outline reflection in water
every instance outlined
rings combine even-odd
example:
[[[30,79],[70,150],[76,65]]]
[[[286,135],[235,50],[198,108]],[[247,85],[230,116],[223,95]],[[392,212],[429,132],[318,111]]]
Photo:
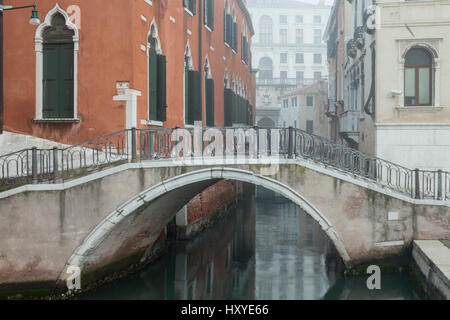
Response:
[[[406,276],[398,276],[382,277],[382,291],[377,292],[369,291],[365,286],[365,278],[345,279],[339,277],[342,267],[333,247],[317,223],[294,204],[259,190],[257,200],[251,195],[223,220],[191,241],[179,243],[172,246],[168,253],[139,273],[84,295],[81,299],[178,299],[182,300],[201,299],[265,300],[338,299],[413,299],[414,295]]]

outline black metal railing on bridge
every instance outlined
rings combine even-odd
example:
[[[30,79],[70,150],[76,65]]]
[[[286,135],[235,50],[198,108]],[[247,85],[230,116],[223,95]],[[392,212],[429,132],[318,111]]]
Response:
[[[59,183],[124,163],[172,159],[177,156],[176,146],[180,140],[190,146],[193,151],[188,157],[199,158],[241,156],[259,159],[265,156],[277,156],[290,159],[303,158],[346,172],[376,185],[390,189],[416,199],[427,199],[446,200],[450,199],[450,172],[434,171],[412,170],[385,160],[366,155],[356,150],[298,129],[290,128],[266,129],[257,127],[209,128],[193,127],[179,132],[179,128],[133,129],[123,130],[76,145],[65,148],[42,149],[31,148],[0,156],[0,192],[23,185],[43,183]],[[221,140],[223,150],[216,150],[218,145],[213,148],[208,148],[212,141],[217,142],[216,138]],[[201,153],[194,152],[200,146]],[[183,137],[183,132],[188,135]]]

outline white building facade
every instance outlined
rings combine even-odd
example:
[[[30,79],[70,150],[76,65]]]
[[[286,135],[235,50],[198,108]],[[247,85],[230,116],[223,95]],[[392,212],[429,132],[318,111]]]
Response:
[[[255,29],[255,34],[253,38],[252,65],[259,70],[257,77],[257,99],[256,103],[257,115],[256,122],[271,116],[275,126],[281,126],[279,113],[282,109],[280,96],[299,86],[308,85],[317,80],[328,78],[327,55],[327,46],[322,40],[331,7],[320,1],[316,5],[292,0],[248,0],[247,5],[252,18]]]

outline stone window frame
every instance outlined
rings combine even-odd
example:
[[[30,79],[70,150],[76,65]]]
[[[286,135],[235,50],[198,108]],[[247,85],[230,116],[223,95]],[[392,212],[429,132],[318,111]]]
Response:
[[[442,109],[440,102],[440,88],[441,84],[440,69],[440,46],[442,38],[431,38],[427,39],[402,39],[398,40],[399,55],[398,59],[399,79],[399,86],[401,93],[398,97],[398,104],[397,109],[402,110],[438,110]],[[409,50],[414,48],[420,48],[428,51],[432,58],[432,87],[431,91],[432,95],[432,102],[430,106],[405,106],[404,102],[405,84],[404,86],[405,76],[405,57]]]
[[[35,42],[36,61],[36,112],[34,121],[45,122],[56,122],[73,121],[77,122],[81,120],[78,117],[78,63],[79,41],[80,41],[78,27],[72,22],[71,22],[67,12],[57,4],[47,13],[44,22],[41,23],[36,30],[34,42]],[[74,89],[73,87],[74,105],[74,114],[73,118],[67,119],[47,119],[43,117],[43,58],[44,36],[44,32],[46,28],[51,27],[53,18],[57,13],[61,14],[65,20],[65,24],[67,28],[74,31],[73,41],[74,47],[74,77],[73,81]]]
[[[147,47],[146,54],[147,60],[146,58],[147,68],[147,94],[149,91],[150,85],[149,58],[151,47],[151,43],[150,39],[154,41],[154,49],[158,55],[162,55],[162,50],[161,41],[159,36],[158,27],[155,18],[151,22],[149,30],[147,34]],[[164,122],[150,119],[150,97],[148,97],[147,106],[147,119],[143,121],[145,121],[147,125],[150,125],[162,127]]]

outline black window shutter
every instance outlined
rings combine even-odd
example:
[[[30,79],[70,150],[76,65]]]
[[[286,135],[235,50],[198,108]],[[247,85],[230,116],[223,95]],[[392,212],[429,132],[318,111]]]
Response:
[[[213,127],[214,125],[214,80],[212,79],[207,79],[206,82],[206,111],[207,109],[206,116],[206,126]]]
[[[209,2],[208,8],[210,13],[209,20],[211,30],[214,30],[214,0],[208,0]]]
[[[150,49],[149,52],[149,120],[157,120],[158,112],[158,71],[157,73],[158,65],[158,61],[156,52],[154,49]]]
[[[57,66],[58,60],[58,45],[45,45],[43,53],[43,118],[58,118],[58,70]]]
[[[196,12],[196,0],[190,0],[191,6],[190,10],[195,16]]]
[[[196,121],[202,120],[202,116],[200,98],[200,73],[197,71],[189,71],[189,90],[188,94],[189,98],[188,105],[189,120],[188,124],[192,124]]]
[[[73,52],[74,48],[73,44],[48,44],[44,46],[43,59],[43,118],[74,118],[74,93],[73,89],[74,81],[74,67]]]
[[[237,51],[237,41],[238,43],[237,36],[238,36],[237,23],[235,23],[237,22],[233,23],[233,47],[234,51],[238,52]]]
[[[233,126],[232,125],[233,120],[232,116],[233,114],[232,103],[232,95],[233,93],[231,89],[229,89],[225,88],[224,93],[224,126],[229,127]]]
[[[203,0],[203,1],[204,9],[203,7],[204,15],[204,25],[209,26],[209,0]]]
[[[224,11],[224,41],[226,44],[227,40],[227,19],[226,8]]]
[[[74,61],[73,57],[74,51],[74,44],[65,44],[60,46],[61,51],[60,54],[60,62],[59,69],[60,75],[59,98],[59,108],[60,112],[59,117],[62,118],[74,118],[74,94],[73,90],[74,86]]]
[[[226,25],[227,30],[227,32],[226,30],[227,36],[226,43],[231,46],[232,46],[232,41],[233,23],[232,16],[228,14],[227,15],[227,27]]]
[[[166,56],[162,55],[158,55],[158,92],[157,116],[157,120],[160,121],[165,122],[166,120],[167,97],[166,92]]]

